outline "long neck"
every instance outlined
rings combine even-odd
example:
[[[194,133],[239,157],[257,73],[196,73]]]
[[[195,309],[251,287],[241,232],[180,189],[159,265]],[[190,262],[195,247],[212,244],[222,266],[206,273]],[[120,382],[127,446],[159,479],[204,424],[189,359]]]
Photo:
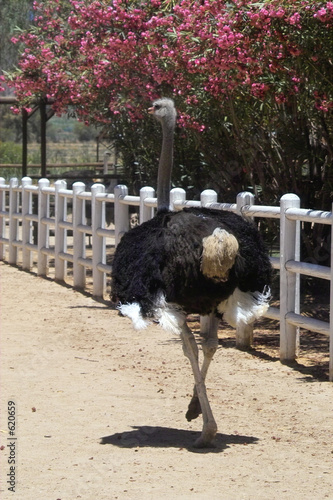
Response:
[[[173,163],[174,125],[173,122],[171,123],[163,123],[162,128],[163,136],[161,153],[159,163],[157,183],[157,208],[158,210],[170,208],[170,200],[171,178]]]

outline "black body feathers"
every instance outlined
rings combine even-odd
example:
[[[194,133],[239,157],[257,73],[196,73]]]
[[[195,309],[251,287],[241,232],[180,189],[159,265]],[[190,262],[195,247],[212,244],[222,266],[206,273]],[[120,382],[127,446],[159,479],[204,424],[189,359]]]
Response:
[[[270,283],[271,273],[271,264],[261,237],[254,224],[231,212],[199,208],[189,208],[178,212],[160,211],[154,218],[131,230],[124,235],[116,250],[112,268],[112,300],[123,304],[137,302],[140,306],[143,317],[153,317],[157,297],[164,295],[167,302],[176,303],[187,313],[206,315],[216,311],[218,304],[229,297],[237,287],[244,292],[262,292],[265,286]],[[216,227],[225,229],[237,238],[239,245],[239,251],[234,265],[231,269],[227,281],[217,282],[204,276],[200,268],[204,238],[212,234]]]

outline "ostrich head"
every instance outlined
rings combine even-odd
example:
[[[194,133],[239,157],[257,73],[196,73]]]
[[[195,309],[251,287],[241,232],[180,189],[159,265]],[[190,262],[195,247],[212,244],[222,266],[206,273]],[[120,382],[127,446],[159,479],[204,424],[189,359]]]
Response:
[[[171,177],[173,162],[173,153],[174,133],[176,122],[176,116],[177,116],[173,100],[166,98],[161,98],[155,101],[154,100],[152,107],[148,109],[148,112],[154,116],[161,124],[163,137],[161,153],[159,162],[157,186],[157,200],[158,210],[163,209],[169,209],[169,194],[171,186]]]
[[[148,112],[154,116],[162,125],[166,125],[174,129],[176,120],[176,112],[173,100],[168,98],[160,98],[153,102],[153,106],[148,109]]]

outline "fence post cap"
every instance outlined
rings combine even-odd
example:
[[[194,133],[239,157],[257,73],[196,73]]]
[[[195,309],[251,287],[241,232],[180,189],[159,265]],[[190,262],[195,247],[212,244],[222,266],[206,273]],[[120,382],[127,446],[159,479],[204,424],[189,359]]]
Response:
[[[103,193],[105,192],[105,186],[101,183],[95,183],[91,186],[91,190],[92,194]]]
[[[216,191],[209,189],[207,189],[202,192],[201,193],[200,198],[201,202],[201,206],[205,207],[204,206],[210,203],[216,203],[217,201],[217,195]]]
[[[217,194],[215,190],[209,189],[205,189],[207,190],[202,191],[201,195],[210,196],[217,196]]]
[[[78,193],[85,190],[85,184],[83,182],[79,181],[77,182],[75,182],[72,187],[73,191],[73,193]]]
[[[128,195],[128,188],[126,185],[120,184],[115,186],[114,191],[115,196],[119,198],[120,197]]]
[[[251,198],[255,198],[254,197],[253,193],[247,191],[243,191],[237,194],[237,198],[241,198],[241,199],[249,197]]]
[[[29,177],[24,177],[21,179],[21,183],[22,187],[29,186],[32,184],[32,179]]]
[[[42,188],[43,187],[48,187],[50,185],[50,181],[46,178],[42,178],[38,180],[38,186]]]
[[[140,194],[143,193],[143,194],[148,193],[150,195],[155,192],[154,188],[150,186],[145,186],[140,189]]]
[[[183,188],[175,187],[177,188],[173,188],[170,192],[170,208],[171,210],[175,210],[175,204],[177,203],[181,203],[185,202],[186,198],[186,192]]]
[[[56,191],[57,190],[62,189],[66,189],[67,185],[67,184],[66,180],[62,179],[57,179],[59,180],[56,180],[54,184],[55,184]]]
[[[178,187],[176,187],[170,190],[172,191],[169,192],[173,193],[177,193],[182,194],[187,192],[182,188]]]
[[[279,199],[284,201],[287,200],[298,200],[300,199],[299,196],[293,193],[287,193],[285,194]]]

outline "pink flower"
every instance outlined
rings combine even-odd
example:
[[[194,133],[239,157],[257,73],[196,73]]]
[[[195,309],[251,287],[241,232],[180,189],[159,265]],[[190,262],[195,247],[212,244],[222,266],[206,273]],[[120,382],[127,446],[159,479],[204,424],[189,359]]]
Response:
[[[282,3],[277,0],[261,3],[251,0],[233,0],[231,9],[224,0],[207,0],[203,2],[184,0],[175,3],[173,12],[160,7],[166,4],[159,0],[143,3],[101,0],[72,0],[64,1],[35,2],[35,26],[33,30],[21,33],[13,40],[24,45],[18,69],[7,83],[15,86],[16,95],[23,104],[29,96],[49,95],[56,99],[55,107],[58,113],[74,103],[82,120],[92,119],[105,123],[110,117],[110,109],[113,114],[124,110],[124,103],[131,103],[127,115],[134,119],[140,116],[138,102],[149,101],[166,90],[180,99],[184,118],[179,121],[182,125],[202,132],[202,107],[213,101],[223,106],[227,99],[246,103],[247,99],[274,100],[282,104],[288,95],[310,90],[319,78],[321,70],[325,75],[325,59],[320,53],[333,22],[333,2],[318,4],[313,0],[298,0]],[[319,44],[317,54],[313,49],[310,38],[315,36]],[[316,63],[319,72],[310,72],[309,65],[311,61]],[[325,102],[331,102],[329,94]]]

